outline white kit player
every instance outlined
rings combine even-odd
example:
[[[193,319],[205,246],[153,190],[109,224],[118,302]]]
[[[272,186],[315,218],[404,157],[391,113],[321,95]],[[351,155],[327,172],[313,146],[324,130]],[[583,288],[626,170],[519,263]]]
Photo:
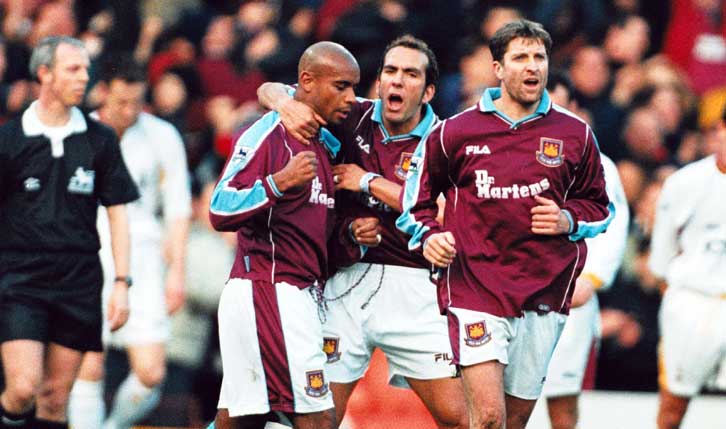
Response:
[[[616,214],[607,231],[593,238],[586,239],[588,250],[587,260],[582,273],[577,280],[569,317],[549,365],[543,394],[547,399],[550,417],[553,427],[560,429],[577,427],[577,398],[582,389],[582,385],[593,343],[599,340],[601,330],[598,299],[595,290],[604,290],[611,286],[621,265],[626,245],[628,228],[630,218],[628,206],[617,168],[611,159],[601,153],[601,160],[604,171],[608,196],[615,205]]]
[[[69,417],[74,429],[126,429],[146,416],[160,401],[160,387],[166,373],[165,345],[170,333],[168,315],[179,309],[184,302],[184,260],[191,213],[190,185],[184,145],[180,135],[171,124],[141,110],[146,88],[146,76],[142,69],[130,61],[123,60],[109,65],[102,78],[106,93],[104,105],[92,115],[116,131],[119,136],[123,158],[141,194],[140,200],[128,206],[131,249],[130,278],[118,278],[113,271],[108,237],[101,233],[101,256],[105,279],[104,300],[112,282],[123,281],[134,285],[129,292],[130,317],[124,328],[112,333],[105,330],[103,339],[108,346],[127,350],[131,371],[118,390],[108,417],[102,426],[104,416],[103,387],[103,353],[90,353],[86,355],[72,393]],[[108,220],[99,213],[99,232],[109,230],[101,226]],[[163,223],[159,218],[158,211],[163,212]]]
[[[578,418],[578,397],[582,389],[584,378],[592,348],[599,340],[601,330],[598,300],[594,290],[604,290],[611,286],[622,263],[625,250],[630,219],[629,208],[617,168],[611,159],[601,153],[601,162],[603,166],[608,196],[615,206],[616,215],[606,231],[593,238],[586,239],[588,254],[585,266],[577,280],[569,317],[550,362],[543,393],[546,398],[552,427],[558,429],[575,429]],[[566,75],[554,70],[549,76],[548,87],[552,101],[573,111],[578,111],[576,103],[571,99],[571,85]]]
[[[660,402],[658,416],[658,429],[673,429],[679,427],[687,409],[690,398],[698,394],[705,383],[715,376],[716,369],[726,370],[726,270],[726,137],[726,113],[712,133],[715,146],[715,154],[684,167],[666,179],[659,198],[652,238],[649,266],[654,275],[665,281],[666,287],[659,313],[661,338],[659,353],[659,369]]]

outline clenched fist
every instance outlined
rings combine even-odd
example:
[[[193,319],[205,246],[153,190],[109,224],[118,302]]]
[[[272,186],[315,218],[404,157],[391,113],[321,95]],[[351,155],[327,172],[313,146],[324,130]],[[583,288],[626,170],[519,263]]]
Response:
[[[306,184],[317,176],[318,161],[315,153],[311,151],[303,151],[294,155],[283,169],[272,175],[272,177],[279,191],[284,193],[289,189]]]

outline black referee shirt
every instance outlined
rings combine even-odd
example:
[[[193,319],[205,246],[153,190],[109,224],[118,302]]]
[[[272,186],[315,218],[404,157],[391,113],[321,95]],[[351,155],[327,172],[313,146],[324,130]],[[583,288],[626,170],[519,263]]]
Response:
[[[124,163],[116,135],[111,129],[73,108],[71,120],[76,121],[73,133],[64,139],[62,156],[53,158],[50,140],[37,130],[31,130],[28,134],[20,117],[0,126],[0,251],[37,252],[97,252],[100,246],[96,226],[98,203],[107,206],[127,203],[139,198],[137,188]]]

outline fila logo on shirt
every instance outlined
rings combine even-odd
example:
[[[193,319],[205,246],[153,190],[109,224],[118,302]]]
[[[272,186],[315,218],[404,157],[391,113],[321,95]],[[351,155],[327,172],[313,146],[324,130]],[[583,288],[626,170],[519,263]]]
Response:
[[[75,171],[69,182],[68,189],[69,192],[74,193],[88,195],[92,194],[94,189],[95,173],[93,170],[86,170],[80,165]]]
[[[495,177],[489,175],[487,170],[476,170],[476,179],[475,183],[477,188],[477,197],[484,199],[516,199],[530,197],[541,193],[550,187],[549,179],[545,178],[536,183],[526,184],[515,184],[503,187],[493,186],[495,182]]]
[[[328,197],[328,194],[322,192],[323,185],[319,178],[315,177],[312,182],[311,190],[311,194],[309,200],[310,203],[326,205],[328,209],[333,209],[335,205],[335,201],[333,197]]]
[[[364,139],[361,135],[357,135],[355,139],[358,146],[361,149],[368,154],[370,154],[370,144],[366,144]]]
[[[491,154],[491,152],[488,146],[489,145],[478,146],[480,145],[468,145],[465,149],[465,153],[467,156],[470,155],[483,155],[481,154],[487,155]]]

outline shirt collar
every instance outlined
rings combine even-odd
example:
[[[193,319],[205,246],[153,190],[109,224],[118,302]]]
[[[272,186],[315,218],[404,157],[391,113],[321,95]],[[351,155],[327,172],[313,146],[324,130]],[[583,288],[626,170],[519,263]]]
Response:
[[[548,92],[545,90],[535,112],[517,121],[512,120],[496,108],[494,101],[495,100],[501,97],[501,88],[498,87],[486,88],[479,102],[479,110],[486,113],[495,113],[510,122],[512,127],[514,127],[537,116],[543,116],[547,114],[551,108],[551,101]]]
[[[425,112],[418,125],[409,133],[394,136],[390,136],[383,123],[382,110],[382,102],[380,98],[373,101],[372,120],[378,123],[384,135],[383,144],[387,143],[390,141],[407,139],[413,137],[423,138],[435,120],[435,113],[429,103],[425,103]]]
[[[37,114],[38,101],[36,100],[26,109],[22,116],[22,126],[24,134],[29,137],[43,135],[50,127],[42,123]],[[69,122],[62,126],[69,128],[69,135],[79,133],[84,133],[87,129],[86,121],[81,111],[76,107],[71,107]]]

